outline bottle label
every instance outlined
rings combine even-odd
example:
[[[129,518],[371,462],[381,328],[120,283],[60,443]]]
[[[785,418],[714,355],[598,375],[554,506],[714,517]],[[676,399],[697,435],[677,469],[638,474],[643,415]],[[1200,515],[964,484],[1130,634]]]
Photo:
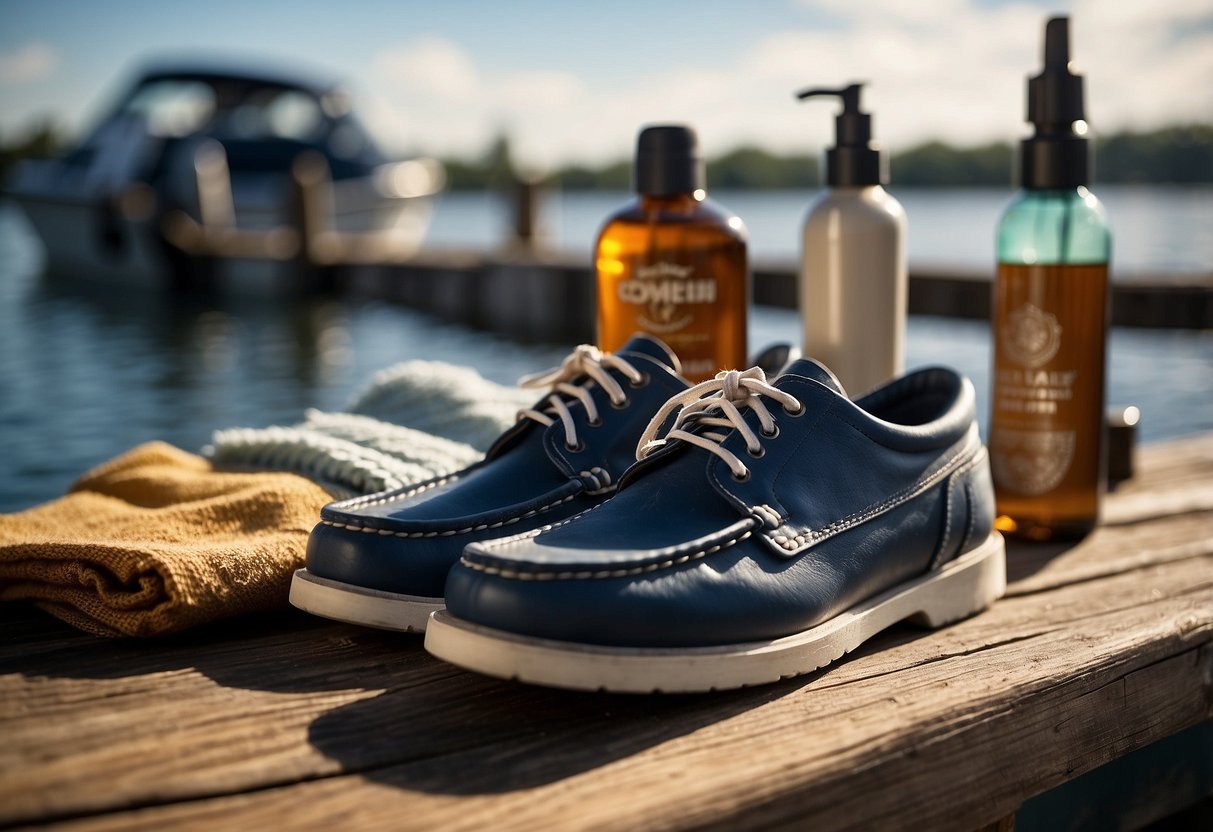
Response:
[[[991,468],[996,481],[1013,492],[1025,496],[1037,496],[1054,490],[1062,481],[1072,464],[1076,442],[1075,431],[1059,430],[1020,431],[1014,430],[1000,431],[998,443],[991,453]]]
[[[713,278],[696,278],[694,266],[663,261],[637,266],[634,279],[621,281],[616,288],[620,302],[643,308],[636,315],[636,321],[647,330],[658,335],[681,331],[694,321],[692,305],[715,304],[717,300],[717,284]]]
[[[1107,281],[1107,264],[1005,264],[1000,264],[995,290],[992,413],[988,444],[999,514],[1027,523],[1061,523],[1094,518],[1098,510],[1103,416]]]
[[[999,338],[1004,360],[996,375],[996,408],[1000,413],[1051,417],[1057,414],[1060,406],[1072,400],[1077,371],[1040,369],[1056,356],[1062,342],[1063,329],[1056,316],[1028,302],[1014,309],[1006,316]],[[1069,469],[1074,457],[1075,435],[1073,430],[1011,430],[1003,429],[991,451],[991,467],[997,481],[1006,489],[1025,496],[1045,494],[1057,487]]]
[[[1052,416],[1073,399],[1073,392],[1078,373],[1072,370],[1039,370],[1011,367],[998,368],[996,379],[997,386],[996,405],[1000,413]]]
[[[1062,329],[1055,316],[1027,302],[1010,313],[1001,332],[1002,346],[1010,360],[1027,367],[1039,367],[1053,358],[1060,348]]]
[[[635,332],[646,332],[663,340],[678,355],[684,377],[695,382],[709,379],[722,369],[745,367],[749,283],[745,242],[730,229],[707,217],[690,224],[637,224],[613,221],[602,233],[596,252],[598,341],[603,350],[619,349]]]

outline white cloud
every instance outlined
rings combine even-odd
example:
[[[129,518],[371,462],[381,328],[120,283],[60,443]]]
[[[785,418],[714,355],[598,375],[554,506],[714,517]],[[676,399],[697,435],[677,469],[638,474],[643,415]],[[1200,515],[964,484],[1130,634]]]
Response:
[[[60,62],[60,54],[47,44],[39,42],[29,42],[22,45],[11,51],[0,54],[0,84],[14,85],[34,82],[47,77],[56,69]]]
[[[602,162],[629,154],[639,125],[657,120],[694,123],[709,156],[748,142],[781,151],[818,152],[831,138],[836,104],[796,104],[792,94],[801,87],[867,80],[863,106],[874,114],[876,140],[895,149],[936,138],[959,144],[1015,139],[1029,132],[1024,120],[1025,77],[1039,71],[1045,10],[1027,1],[989,6],[970,0],[911,3],[900,0],[818,0],[800,3],[829,18],[829,27],[805,26],[805,17],[789,14],[790,26],[750,42],[727,61],[714,54],[618,83],[600,79],[587,56],[587,64],[498,72],[477,63],[477,57],[456,42],[426,37],[377,56],[378,88],[390,104],[408,116],[408,140],[436,153],[478,153],[497,130],[508,129],[521,161],[539,170],[571,161]],[[1097,132],[1151,128],[1184,121],[1213,120],[1213,13],[1203,0],[1154,0],[1150,4],[1084,0],[1072,1],[1072,52],[1076,66],[1087,77],[1088,118]],[[626,44],[618,44],[618,62],[627,63]]]
[[[928,4],[888,3],[888,15],[879,14],[884,5],[830,3],[847,25],[840,30],[805,30],[781,33],[760,43],[744,60],[741,73],[760,77],[764,84],[782,86],[790,102],[792,89],[811,85],[838,85],[855,80],[869,81],[863,104],[873,114],[876,139],[886,146],[898,147],[936,137],[956,143],[972,143],[1017,134],[1022,119],[1024,78],[1036,63],[1034,42],[1040,37],[1041,16],[1037,9],[1014,4],[986,10],[955,1],[937,7],[930,3],[931,19],[922,18]],[[814,102],[771,122],[767,142],[785,149],[816,147],[829,139],[833,126],[823,104]]]
[[[394,134],[397,145],[420,144],[427,152],[471,155],[482,150],[493,135],[507,129],[522,160],[536,167],[536,160],[551,153],[547,140],[554,136],[562,140],[570,139],[567,115],[584,106],[588,91],[580,76],[565,70],[522,70],[503,73],[483,72],[466,49],[447,39],[426,37],[377,54],[375,62],[379,94],[384,103],[392,104],[408,118],[400,118],[377,106],[365,114],[366,120],[380,134]]]
[[[464,98],[476,95],[480,81],[474,62],[464,50],[452,41],[436,37],[426,37],[398,49],[385,52],[376,57],[375,65],[377,72],[391,82],[410,92],[437,98]]]
[[[887,23],[897,26],[924,24],[934,27],[940,19],[964,13],[969,3],[965,0],[933,0],[929,3],[906,2],[902,0],[826,0],[799,0],[798,5],[810,10],[828,12],[848,22],[875,23]]]
[[[1116,3],[1082,0],[1076,3],[1071,38],[1075,65],[1086,75],[1091,120],[1097,131],[1119,128],[1146,129],[1169,123],[1213,120],[1213,7],[1181,0],[1157,0],[1150,4]]]
[[[581,79],[576,74],[560,71],[525,71],[506,75],[495,83],[487,92],[498,99],[504,106],[521,109],[555,110],[575,105],[586,95],[587,91]]]

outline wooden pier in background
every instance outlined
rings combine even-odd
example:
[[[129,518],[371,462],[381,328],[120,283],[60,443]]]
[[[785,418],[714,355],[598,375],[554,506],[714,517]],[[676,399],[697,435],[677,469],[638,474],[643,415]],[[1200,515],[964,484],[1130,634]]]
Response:
[[[0,604],[0,825],[51,825],[72,830],[159,830],[180,825],[212,829],[308,827],[440,830],[586,828],[610,829],[775,828],[826,830],[853,828],[976,829],[998,823],[1003,830],[1024,801],[1181,732],[1208,731],[1213,713],[1213,433],[1141,449],[1136,476],[1107,498],[1104,525],[1078,545],[1010,545],[1008,595],[988,611],[939,632],[896,626],[829,668],[775,685],[715,695],[642,696],[566,693],[471,675],[428,656],[415,636],[374,632],[289,612],[204,628],[186,636],[153,641],[105,640],[83,635],[28,607]],[[1208,798],[1210,766],[1177,760],[1140,771],[1091,810],[1091,823],[1142,825]]]
[[[425,250],[403,262],[336,269],[331,280],[341,291],[407,305],[449,321],[531,340],[574,343],[594,340],[596,298],[594,277],[589,259],[529,251],[492,255],[468,251]],[[1114,326],[1192,329],[1213,329],[1213,274],[1175,279],[1146,277],[1113,283],[1111,317]],[[990,278],[929,268],[910,271],[908,305],[910,314],[970,319],[989,319],[991,284]],[[753,270],[753,302],[758,305],[797,308],[797,266],[792,263],[758,264]]]

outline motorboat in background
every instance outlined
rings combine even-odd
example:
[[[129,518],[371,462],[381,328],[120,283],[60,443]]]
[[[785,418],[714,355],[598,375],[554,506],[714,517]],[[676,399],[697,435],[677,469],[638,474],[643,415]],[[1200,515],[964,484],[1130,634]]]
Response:
[[[434,195],[444,186],[443,167],[433,159],[390,161],[353,113],[351,96],[338,86],[264,73],[244,73],[203,66],[159,67],[143,73],[113,111],[71,149],[57,158],[22,162],[4,191],[23,208],[45,246],[49,269],[131,284],[190,286],[217,284],[224,289],[262,291],[269,287],[309,288],[332,265],[405,260],[417,251],[428,227]]]

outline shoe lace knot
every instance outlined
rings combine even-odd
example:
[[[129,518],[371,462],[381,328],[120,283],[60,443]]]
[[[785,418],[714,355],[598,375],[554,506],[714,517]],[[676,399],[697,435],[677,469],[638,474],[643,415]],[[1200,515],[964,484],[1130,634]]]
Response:
[[[768,398],[777,401],[790,416],[804,413],[804,404],[794,396],[771,385],[762,369],[755,367],[744,371],[732,370],[720,372],[716,376],[670,398],[654,416],[639,440],[636,457],[641,460],[673,440],[681,440],[713,453],[727,464],[734,478],[743,482],[750,477],[749,469],[736,455],[721,445],[730,430],[734,428],[744,439],[747,451],[752,457],[761,457],[764,452],[760,437],[743,418],[743,409],[753,409],[757,415],[761,435],[771,439],[779,433],[775,420],[763,399]],[[661,426],[675,409],[680,409],[675,421],[663,438],[656,438]]]
[[[601,423],[597,406],[591,394],[589,385],[594,382],[606,392],[612,405],[619,409],[628,404],[628,396],[617,378],[609,370],[616,370],[635,385],[644,382],[644,374],[624,358],[614,354],[606,353],[591,345],[580,345],[573,350],[558,367],[523,377],[518,381],[522,388],[551,388],[551,394],[534,408],[518,411],[518,419],[530,419],[548,427],[559,419],[565,432],[565,448],[573,452],[584,448],[578,437],[577,424],[568,405],[571,400],[579,401],[583,405],[588,426],[596,426]]]

